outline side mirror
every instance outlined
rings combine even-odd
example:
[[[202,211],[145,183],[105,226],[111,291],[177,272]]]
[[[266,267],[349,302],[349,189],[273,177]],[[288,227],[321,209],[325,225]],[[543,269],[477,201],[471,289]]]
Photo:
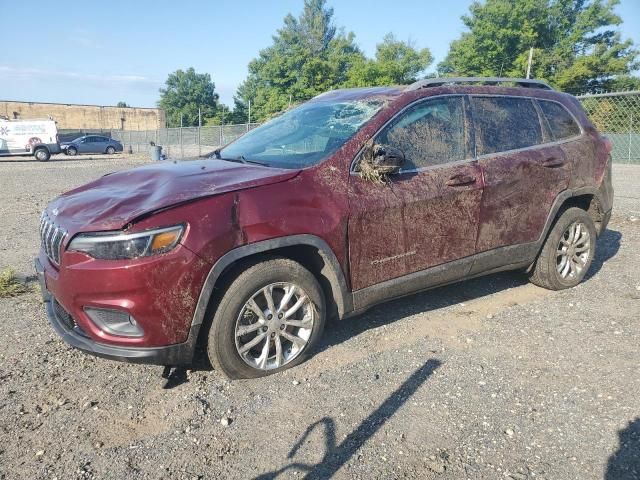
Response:
[[[376,144],[373,146],[371,166],[381,174],[386,175],[398,173],[400,169],[404,164],[405,160],[405,156],[402,150],[388,145]]]

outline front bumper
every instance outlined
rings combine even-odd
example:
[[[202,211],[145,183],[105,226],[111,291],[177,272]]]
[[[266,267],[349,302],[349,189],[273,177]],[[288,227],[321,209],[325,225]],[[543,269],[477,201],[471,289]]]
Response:
[[[198,336],[200,325],[193,325],[190,330],[186,341],[182,343],[155,347],[126,347],[101,343],[96,341],[89,337],[47,289],[44,269],[39,259],[35,258],[35,268],[40,285],[49,322],[58,335],[69,345],[90,354],[109,359],[133,363],[141,363],[171,366],[188,365],[192,363]]]

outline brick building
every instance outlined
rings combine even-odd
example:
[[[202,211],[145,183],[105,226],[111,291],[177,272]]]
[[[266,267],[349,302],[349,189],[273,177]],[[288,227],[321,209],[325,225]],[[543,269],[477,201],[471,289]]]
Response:
[[[10,119],[41,119],[51,117],[56,121],[59,130],[152,130],[164,128],[166,123],[164,111],[157,108],[118,107],[112,106],[86,105],[12,101],[0,100],[0,116],[4,116]]]

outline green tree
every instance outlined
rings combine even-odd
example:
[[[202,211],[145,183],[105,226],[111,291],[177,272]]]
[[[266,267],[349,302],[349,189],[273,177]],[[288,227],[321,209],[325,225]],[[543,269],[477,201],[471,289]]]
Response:
[[[349,69],[355,62],[364,58],[363,54],[354,42],[354,35],[337,29],[333,22],[333,9],[326,6],[326,0],[305,0],[303,11],[297,19],[290,14],[285,17],[283,26],[273,37],[273,44],[260,52],[258,57],[250,62],[248,68],[250,74],[238,90],[238,96],[241,103],[246,105],[248,101],[252,101],[252,119],[262,120],[294,103],[308,99],[318,94],[346,83]]]
[[[545,79],[557,88],[574,93],[591,92],[614,87],[619,76],[625,77],[638,67],[637,59],[638,51],[634,48],[631,40],[622,41],[620,33],[613,28],[623,23],[621,19],[613,10],[620,0],[488,0],[484,3],[475,2],[471,5],[469,14],[462,17],[463,23],[470,30],[451,43],[449,54],[438,67],[441,74],[491,76],[512,76],[523,77],[526,73],[529,49],[534,47],[532,70],[532,77]]]
[[[199,120],[198,116],[200,108],[203,125],[208,118],[214,117],[218,108],[218,95],[215,91],[215,85],[208,73],[200,74],[195,72],[194,68],[190,68],[185,71],[179,70],[169,74],[164,88],[160,88],[160,99],[157,105],[164,110],[169,126],[175,127],[181,125],[181,119],[183,126],[197,126]]]
[[[249,108],[248,103],[245,103],[242,99],[237,96],[233,97],[234,102],[233,109],[231,115],[231,119],[230,123],[236,123],[234,124],[244,123],[248,122],[249,118]],[[250,120],[255,120],[255,117]]]
[[[392,33],[388,33],[383,39],[382,43],[377,45],[375,59],[358,58],[348,73],[347,87],[360,87],[382,85],[388,85],[409,84],[415,81],[422,72],[432,63],[433,59],[431,52],[426,48],[418,50],[409,42],[404,42],[396,39]]]
[[[126,102],[122,101],[119,101],[116,106],[118,108],[128,108],[129,106]]]
[[[233,117],[233,113],[228,106],[221,103],[218,106],[214,115],[207,118],[205,122],[203,119],[203,125],[218,125],[236,123],[243,123],[241,122],[236,122]]]

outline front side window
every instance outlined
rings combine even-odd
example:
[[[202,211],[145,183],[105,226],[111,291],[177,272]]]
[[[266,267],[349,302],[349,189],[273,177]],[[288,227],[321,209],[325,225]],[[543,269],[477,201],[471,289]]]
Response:
[[[218,156],[224,159],[246,161],[283,168],[303,168],[323,161],[336,151],[382,108],[383,102],[379,99],[360,99],[345,101],[319,100],[308,102],[278,117],[247,133],[231,144],[219,151]]]
[[[385,128],[377,138],[375,143],[392,146],[403,151],[406,160],[404,169],[422,168],[465,159],[464,105],[462,97],[452,96],[427,100],[410,108],[395,119],[391,125]]]
[[[548,123],[554,140],[559,140],[574,137],[581,134],[580,128],[571,115],[563,106],[555,102],[542,100],[538,100],[541,109]]]
[[[490,97],[472,96],[471,100],[475,129],[477,155],[482,155],[524,148],[543,143],[542,131],[538,115],[532,100],[527,98],[507,97]]]

